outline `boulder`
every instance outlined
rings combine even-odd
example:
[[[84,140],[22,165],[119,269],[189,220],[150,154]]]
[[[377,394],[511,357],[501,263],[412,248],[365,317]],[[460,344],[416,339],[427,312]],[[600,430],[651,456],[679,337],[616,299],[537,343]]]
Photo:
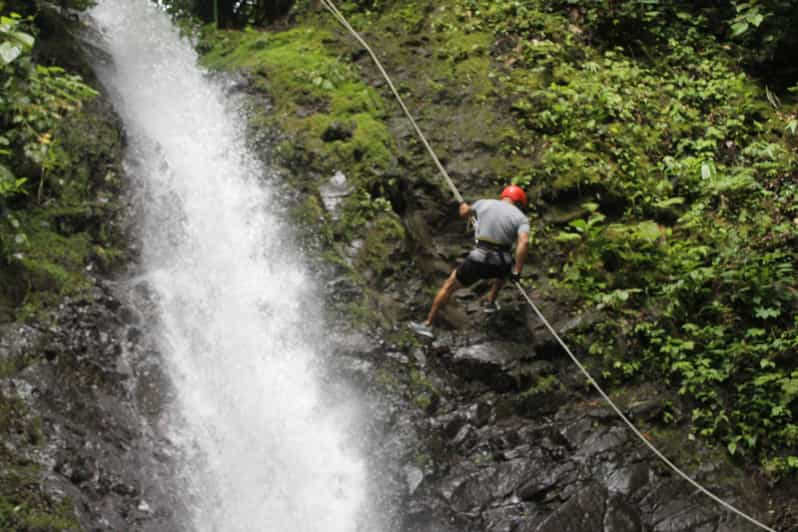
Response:
[[[501,392],[521,389],[521,384],[519,376],[516,372],[521,361],[531,358],[533,354],[525,344],[500,341],[496,341],[462,347],[454,351],[452,370],[466,379],[480,381],[494,390]]]

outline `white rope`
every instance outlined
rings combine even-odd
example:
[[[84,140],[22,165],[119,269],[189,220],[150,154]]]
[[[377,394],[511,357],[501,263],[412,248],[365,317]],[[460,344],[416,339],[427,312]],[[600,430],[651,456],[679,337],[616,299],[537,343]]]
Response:
[[[661,460],[673,471],[701,492],[725,508],[764,530],[771,532],[778,532],[740,510],[705,488],[676,465],[652,444],[627,417],[605,392],[558,334],[534,303],[519,282],[514,282],[516,287],[540,320],[554,337],[590,383],[636,436]],[[460,203],[465,202],[453,182],[443,167],[435,153],[396,90],[391,80],[376,55],[362,37],[352,27],[331,0],[321,0],[321,2],[350,33],[366,48],[388,84],[400,105],[426,147],[451,190],[454,196]]]
[[[622,412],[592,377],[589,372],[560,337],[555,330],[533,302],[518,281],[515,285],[541,321],[555,338],[591,384],[606,401],[634,434],[659,458],[675,472],[697,489],[724,507],[765,530],[772,532],[776,531],[744,513],[738,509],[708,490],[684,472],[656,448]]]
[[[434,161],[438,169],[442,174],[452,193],[456,200],[460,203],[464,203],[464,199],[448,174],[416,122],[375,53],[367,43],[349,23],[336,7],[332,1],[328,0],[321,0],[322,5],[328,9],[334,16],[358,41],[368,52],[377,66],[406,115]]]

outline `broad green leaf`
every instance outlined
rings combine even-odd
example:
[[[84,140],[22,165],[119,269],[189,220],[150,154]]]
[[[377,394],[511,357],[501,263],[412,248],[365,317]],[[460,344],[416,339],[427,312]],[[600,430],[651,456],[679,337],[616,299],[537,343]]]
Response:
[[[556,236],[556,240],[562,242],[567,242],[571,241],[580,240],[581,238],[580,234],[574,233],[565,232],[561,232]]]
[[[596,213],[591,216],[587,223],[587,227],[593,227],[593,226],[602,222],[606,219],[606,216],[602,214],[598,213]]]
[[[635,236],[641,240],[649,242],[653,242],[660,238],[660,231],[657,223],[651,220],[640,222],[635,229]]]
[[[782,390],[783,394],[782,401],[783,404],[787,405],[793,401],[794,399],[798,398],[798,376],[792,378],[786,379],[782,381]]]
[[[573,227],[577,230],[581,232],[583,232],[587,226],[587,222],[586,221],[581,219],[577,219],[570,222],[569,221],[569,226]]]
[[[754,385],[760,387],[766,384],[777,381],[783,376],[779,373],[767,373],[754,378]]]
[[[735,453],[737,449],[737,443],[735,442],[730,442],[727,446],[728,450],[731,455],[735,455]]]
[[[681,205],[685,203],[685,198],[681,197],[674,197],[654,203],[655,208],[665,209],[677,205]]]
[[[15,40],[24,46],[29,49],[33,47],[35,43],[35,39],[33,36],[23,32],[12,32],[7,35],[11,38]]]
[[[6,65],[10,64],[20,56],[22,52],[21,48],[19,46],[11,44],[11,43],[7,41],[0,44],[0,60]]]
[[[748,17],[748,22],[755,27],[759,27],[763,21],[765,16],[760,13],[755,14],[755,15]]]
[[[714,177],[715,173],[714,169],[714,165],[709,162],[703,162],[701,165],[701,174],[702,178],[706,180]]]
[[[732,37],[740,36],[748,30],[749,26],[748,22],[736,22],[731,25],[732,33]]]
[[[777,307],[755,307],[755,315],[757,318],[764,319],[774,318],[781,315],[781,310]]]
[[[8,168],[2,164],[0,164],[0,181],[6,181],[10,182],[16,180],[16,178],[12,172]]]

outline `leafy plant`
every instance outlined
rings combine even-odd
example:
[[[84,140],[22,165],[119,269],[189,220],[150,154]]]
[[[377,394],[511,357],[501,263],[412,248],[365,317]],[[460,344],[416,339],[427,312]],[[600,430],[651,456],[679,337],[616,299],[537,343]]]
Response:
[[[735,3],[736,15],[730,22],[730,26],[732,31],[732,36],[736,37],[741,35],[753,28],[758,28],[769,14],[762,11],[762,6],[755,2],[742,2]]]
[[[31,52],[36,40],[27,28],[32,21],[15,14],[0,18],[0,83],[4,90],[0,103],[0,120],[11,127],[4,131],[0,139],[0,161],[0,200],[21,193],[28,177],[17,178],[14,174],[14,167],[30,167],[31,163],[39,170],[38,200],[42,200],[45,178],[49,172],[68,163],[57,147],[57,128],[64,116],[80,109],[83,102],[96,95],[95,91],[85,84],[79,76],[66,74],[64,70],[55,66],[43,66],[34,62]]]
[[[792,135],[798,126],[785,98],[754,84],[738,68],[732,45],[721,43],[708,25],[709,16],[727,20],[739,42],[752,43],[774,23],[781,8],[777,2],[724,3],[714,13],[667,0],[646,2],[529,2],[460,0],[460,15],[470,28],[495,27],[498,72],[493,74],[514,119],[511,157],[526,150],[540,153],[537,162],[516,179],[554,199],[580,197],[585,214],[554,229],[552,237],[567,258],[557,282],[607,314],[607,318],[581,339],[602,364],[604,378],[621,380],[639,377],[667,381],[692,405],[692,421],[698,434],[724,443],[731,454],[776,465],[779,471],[791,471],[789,458],[767,461],[794,444],[798,411],[794,380],[798,327],[794,319],[798,229],[798,198],[792,178],[798,169],[795,147],[781,133]],[[536,148],[523,147],[524,132],[538,142]],[[625,338],[626,349],[619,348],[618,337]]]

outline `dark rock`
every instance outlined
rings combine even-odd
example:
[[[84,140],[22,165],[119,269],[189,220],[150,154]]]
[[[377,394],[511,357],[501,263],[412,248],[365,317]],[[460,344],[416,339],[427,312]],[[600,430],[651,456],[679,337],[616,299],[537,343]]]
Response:
[[[711,511],[703,504],[694,504],[687,500],[680,498],[667,501],[652,515],[653,532],[686,532],[695,530],[702,526],[717,523],[718,517],[716,513]]]
[[[642,524],[639,513],[629,504],[622,498],[616,497],[611,497],[607,503],[607,507],[603,522],[603,532],[643,532]]]
[[[324,131],[321,136],[322,140],[326,142],[343,141],[352,138],[355,127],[354,123],[345,123],[334,121]]]
[[[483,514],[483,518],[486,532],[514,532],[521,523],[533,520],[536,515],[533,506],[526,504],[512,504],[486,510]]]
[[[532,476],[519,486],[517,494],[522,500],[529,501],[543,499],[547,493],[560,483],[567,484],[575,481],[577,474],[576,466],[571,461],[564,464],[556,465],[551,462],[541,462]]]
[[[489,404],[480,402],[469,407],[467,411],[467,416],[470,423],[477,427],[482,427],[489,423],[492,411],[492,410]]]
[[[476,437],[475,432],[472,426],[467,423],[460,428],[452,439],[451,444],[456,447],[469,447],[473,444]]]
[[[581,445],[575,456],[578,457],[592,458],[597,456],[610,450],[614,450],[626,443],[629,439],[629,431],[623,427],[613,427],[612,429],[593,432]]]
[[[533,529],[529,528],[520,529],[524,531],[545,532],[596,532],[599,523],[603,523],[607,501],[607,493],[605,489],[597,484],[590,484],[580,490],[571,498],[557,509],[539,525]]]
[[[362,58],[367,56],[369,54],[368,53],[367,49],[361,47],[354,50],[350,53],[350,59],[354,62],[356,62]]]
[[[651,421],[661,417],[665,409],[664,401],[658,398],[654,398],[633,403],[627,407],[629,418],[634,420]]]
[[[496,476],[496,470],[492,467],[488,467],[475,474],[464,479],[453,491],[451,495],[451,500],[452,508],[458,512],[467,512],[481,509],[493,496],[493,482]]]
[[[639,490],[650,481],[651,472],[648,466],[642,463],[638,463],[617,469],[611,472],[607,480],[607,487],[610,492],[628,496],[633,494]]]
[[[590,419],[585,417],[563,428],[560,433],[566,440],[572,449],[579,449],[595,431],[594,422]]]
[[[477,380],[486,384],[496,391],[504,392],[520,388],[519,378],[512,373],[518,366],[519,361],[532,357],[527,345],[501,341],[467,346],[456,350],[453,359],[453,370],[466,379]]]

